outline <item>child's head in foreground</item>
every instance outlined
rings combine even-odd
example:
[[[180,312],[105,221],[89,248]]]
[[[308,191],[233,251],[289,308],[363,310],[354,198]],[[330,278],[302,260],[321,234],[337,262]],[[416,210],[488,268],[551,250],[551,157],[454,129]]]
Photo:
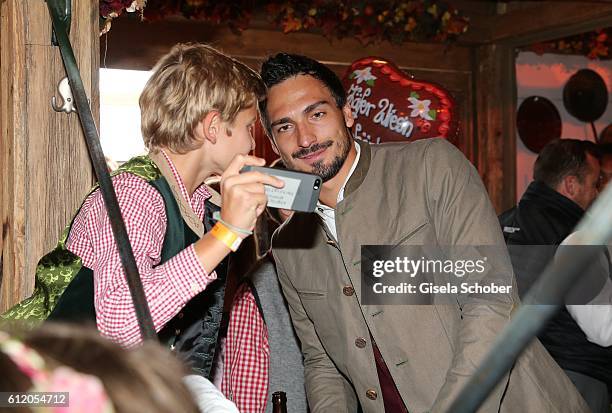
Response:
[[[77,327],[70,325],[46,323],[43,327],[29,332],[11,335],[0,330],[0,392],[68,392],[68,411],[82,412],[127,413],[180,411],[194,413],[198,410],[182,380],[186,372],[179,360],[157,343],[145,342],[142,346],[132,349],[124,349],[100,336],[99,332],[94,328]],[[26,407],[14,409],[15,413],[36,411]]]

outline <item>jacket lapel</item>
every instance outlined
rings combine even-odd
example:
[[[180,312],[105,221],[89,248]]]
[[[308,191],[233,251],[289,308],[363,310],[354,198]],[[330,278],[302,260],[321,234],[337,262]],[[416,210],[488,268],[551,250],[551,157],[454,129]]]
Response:
[[[366,142],[359,140],[355,140],[360,147],[361,154],[357,165],[353,173],[349,179],[345,187],[345,197],[356,190],[361,184],[364,180],[366,176],[370,166],[371,158],[371,150],[370,145]]]

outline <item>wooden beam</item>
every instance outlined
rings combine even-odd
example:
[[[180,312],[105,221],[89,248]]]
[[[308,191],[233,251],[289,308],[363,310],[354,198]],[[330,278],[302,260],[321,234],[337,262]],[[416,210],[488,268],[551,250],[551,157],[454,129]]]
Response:
[[[101,39],[101,67],[147,70],[177,42],[203,42],[211,44],[231,55],[246,61],[259,62],[268,55],[282,51],[307,55],[328,64],[345,64],[366,56],[382,56],[393,61],[404,68],[448,72],[471,72],[469,48],[457,45],[451,46],[435,43],[406,43],[398,46],[387,43],[365,46],[354,39],[347,39],[331,41],[319,34],[309,33],[298,33],[284,34],[280,31],[258,28],[246,30],[240,36],[223,26],[213,26],[200,22],[183,19],[174,19],[150,23],[142,22],[128,16],[115,19],[109,33]]]
[[[1,259],[0,266],[0,313],[14,303],[16,297],[25,296],[33,287],[33,277],[27,278],[15,276],[25,265],[25,217],[26,203],[25,186],[26,156],[26,97],[25,93],[26,77],[26,54],[23,45],[25,41],[24,8],[19,0],[0,1],[0,176],[0,211],[1,215],[0,242]]]
[[[515,204],[516,158],[516,128],[515,124],[516,96],[515,61],[514,50],[511,46],[493,44],[475,48],[474,71],[476,134],[476,166],[483,180],[496,211],[500,213],[509,208]]]
[[[479,30],[473,33],[468,32],[460,40],[465,43],[498,43],[502,42],[513,47],[523,46],[544,41],[552,40],[598,29],[612,26],[612,4],[599,2],[543,2],[524,5],[520,8],[514,8],[506,13],[490,17],[488,22],[479,21],[476,25]]]

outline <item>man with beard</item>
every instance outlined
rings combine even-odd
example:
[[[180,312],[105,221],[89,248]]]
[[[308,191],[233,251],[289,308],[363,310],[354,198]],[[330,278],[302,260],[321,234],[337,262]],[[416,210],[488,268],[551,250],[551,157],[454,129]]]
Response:
[[[504,241],[485,189],[476,170],[455,147],[442,139],[427,139],[408,144],[373,145],[353,140],[349,130],[354,122],[341,82],[331,70],[318,62],[302,56],[280,53],[263,63],[261,74],[267,88],[267,100],[260,102],[260,114],[275,149],[289,169],[319,174],[324,179],[316,214],[296,213],[274,234],[273,251],[279,276],[302,347],[308,403],[312,412],[355,412],[360,407],[363,412],[445,412],[490,349],[496,337],[509,321],[512,308],[519,303],[515,293],[499,294],[490,300],[458,295],[454,305],[366,305],[362,304],[361,245],[491,245],[504,249]],[[498,412],[587,411],[587,407],[571,383],[536,340],[484,403],[480,412]],[[502,253],[494,264],[510,280],[512,271],[507,255]]]

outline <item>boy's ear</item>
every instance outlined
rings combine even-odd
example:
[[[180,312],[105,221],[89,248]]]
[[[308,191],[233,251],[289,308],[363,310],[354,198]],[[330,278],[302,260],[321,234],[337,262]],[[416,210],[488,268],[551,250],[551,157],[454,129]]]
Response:
[[[211,111],[206,114],[196,127],[197,131],[196,133],[198,138],[203,141],[207,139],[210,143],[215,144],[220,130],[221,124],[222,123],[220,113],[216,111]]]

